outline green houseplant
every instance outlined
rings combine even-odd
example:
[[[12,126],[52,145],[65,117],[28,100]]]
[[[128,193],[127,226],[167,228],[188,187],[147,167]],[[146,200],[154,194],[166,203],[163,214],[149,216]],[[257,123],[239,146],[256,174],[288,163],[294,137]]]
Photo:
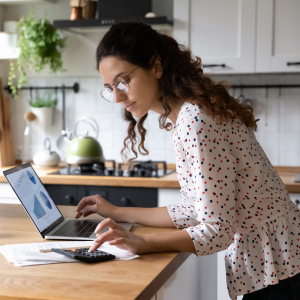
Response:
[[[30,104],[32,113],[36,116],[36,124],[38,125],[45,130],[46,130],[51,126],[53,125],[53,120],[55,107],[58,101],[58,100],[55,96],[53,99],[53,94],[49,93],[45,93],[42,97],[39,93],[36,93],[35,101],[30,101],[29,104]]]
[[[60,37],[59,33],[45,17],[41,19],[37,20],[31,11],[26,18],[21,18],[18,23],[19,36],[18,39],[18,47],[20,47],[20,55],[15,64],[12,60],[10,63],[10,67],[8,83],[13,95],[16,96],[17,90],[27,83],[27,75],[25,69],[28,68],[34,72],[38,72],[44,69],[48,64],[52,72],[56,73],[58,71],[64,71],[61,56],[62,51],[66,45],[66,38]],[[17,75],[19,73],[18,81],[16,85],[12,82]]]

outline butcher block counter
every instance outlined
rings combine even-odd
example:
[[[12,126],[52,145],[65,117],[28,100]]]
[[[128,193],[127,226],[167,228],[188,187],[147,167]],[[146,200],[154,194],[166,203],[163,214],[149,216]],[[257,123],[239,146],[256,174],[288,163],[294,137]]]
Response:
[[[4,257],[0,254],[0,299],[54,299],[58,300],[81,299],[149,300],[156,298],[156,293],[162,288],[164,284],[191,254],[182,252],[167,252],[165,253],[154,253],[141,255],[136,259],[125,261],[111,261],[92,264],[78,263],[67,263],[20,267],[16,267],[6,261]],[[0,245],[22,243],[39,243],[44,241],[21,205],[5,204],[0,204]],[[172,232],[178,230],[174,228],[160,228],[148,227],[135,224],[131,231],[138,235],[165,232]],[[68,206],[58,206],[64,217],[74,217],[74,207]]]
[[[44,184],[69,185],[84,185],[107,186],[132,187],[166,188],[170,189],[179,189],[180,187],[176,172],[170,174],[160,178],[148,178],[126,177],[95,176],[67,175],[48,175],[58,170],[54,168],[46,170],[34,168]],[[287,167],[279,166],[275,168],[290,193],[300,193],[300,183],[295,183],[294,180],[296,174],[300,173],[300,167]],[[14,166],[9,166],[0,168],[0,183],[4,183],[7,182],[3,174],[3,171]],[[169,164],[167,169],[175,169],[175,165]]]
[[[135,177],[126,177],[104,176],[71,175],[50,175],[48,174],[60,170],[56,168],[46,169],[40,169],[33,165],[36,172],[44,184],[67,185],[83,185],[106,186],[133,187],[162,188],[180,188],[177,177],[176,172],[170,174],[160,178],[151,178],[143,177],[145,178]],[[0,183],[7,182],[3,174],[3,171],[15,166],[9,166],[0,168]],[[168,169],[173,169],[175,172],[175,165],[170,164],[172,165],[168,165]]]

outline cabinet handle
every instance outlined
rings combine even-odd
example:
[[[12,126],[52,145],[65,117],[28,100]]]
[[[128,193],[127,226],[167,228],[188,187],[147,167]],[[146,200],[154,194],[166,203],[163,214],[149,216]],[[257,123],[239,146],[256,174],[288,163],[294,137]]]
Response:
[[[125,197],[122,197],[121,200],[121,206],[123,207],[128,206],[129,202],[129,199]]]
[[[300,202],[297,198],[295,201],[295,202],[298,206],[300,203]]]
[[[74,202],[74,198],[70,195],[66,195],[65,198],[66,201],[68,201],[68,203],[73,203]]]
[[[226,64],[203,64],[202,66],[203,68],[214,67],[222,67],[222,68],[226,67]]]
[[[300,65],[300,62],[287,62],[287,66]]]

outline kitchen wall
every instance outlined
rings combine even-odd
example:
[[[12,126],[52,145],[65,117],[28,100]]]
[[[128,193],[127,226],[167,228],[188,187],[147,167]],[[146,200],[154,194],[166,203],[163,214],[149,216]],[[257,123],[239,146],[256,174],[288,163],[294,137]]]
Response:
[[[73,128],[76,120],[81,116],[88,115],[96,119],[100,128],[99,140],[104,150],[105,158],[121,161],[120,152],[126,132],[126,124],[121,117],[120,106],[107,102],[100,97],[99,93],[103,84],[100,76],[95,69],[94,52],[105,30],[83,34],[75,34],[64,30],[63,35],[68,36],[68,45],[63,55],[64,65],[68,72],[57,74],[51,74],[48,69],[38,74],[29,74],[29,80],[28,85],[37,86],[51,85],[51,86],[64,84],[70,86],[77,82],[81,85],[78,95],[71,91],[67,91],[66,104],[66,124],[69,129]],[[298,137],[300,133],[300,89],[282,89],[280,97],[278,89],[269,89],[267,98],[265,89],[243,89],[243,95],[252,100],[255,116],[260,119],[256,135],[271,161],[275,165],[297,166],[300,162],[300,143]],[[140,159],[166,160],[171,163],[175,162],[171,141],[171,133],[164,130],[160,130],[158,124],[158,116],[154,113],[150,113],[146,123],[147,132],[146,147],[151,153],[146,157],[141,156]],[[300,74],[256,74],[254,75],[210,75],[217,82],[225,79],[231,84],[300,84]],[[52,148],[60,153],[62,160],[66,156],[56,148],[56,141],[59,136],[62,126],[62,106],[61,95],[59,94],[59,102],[56,108],[53,126],[44,131],[35,124],[31,124],[30,150],[32,155],[42,148],[45,137],[50,137],[52,144]],[[11,100],[12,118],[16,157],[21,158],[24,145],[23,133],[25,126],[23,114],[30,109],[28,104],[29,96],[28,91],[22,91],[18,100]],[[68,18],[70,12],[69,1],[62,0],[59,4],[45,3],[33,5],[36,17],[42,17],[47,10],[47,17],[51,20]],[[12,5],[2,8],[3,21],[17,19],[23,14],[27,15],[30,5]],[[0,75],[8,73],[8,61],[0,62]],[[242,92],[230,90],[231,94],[237,97]]]
[[[260,119],[256,136],[271,161],[274,165],[293,166],[300,164],[300,144],[299,140],[300,128],[300,88],[281,89],[281,96],[279,89],[268,89],[268,97],[266,97],[266,89],[244,89],[242,93],[248,99],[252,100],[255,117]],[[81,89],[78,95],[68,90],[66,100],[66,123],[68,128],[73,129],[76,120],[81,116],[88,115],[96,119],[100,128],[99,140],[104,150],[105,158],[120,161],[120,152],[126,132],[126,122],[122,121],[120,105],[107,102],[100,97],[99,92],[102,86],[101,76],[94,77],[67,77],[45,78],[31,78],[29,84],[35,86],[64,84],[71,86],[75,82],[79,82]],[[146,146],[150,153],[148,157],[141,157],[141,159],[165,160],[171,163],[175,163],[171,142],[171,133],[160,129],[158,125],[158,114],[150,113],[146,123],[147,133]],[[215,75],[210,77],[216,82],[226,80],[231,84],[300,84],[300,74],[265,74],[263,75]],[[22,91],[19,100],[11,100],[14,140],[16,147],[17,156],[21,155],[23,144],[24,123],[22,119],[24,112],[30,109],[28,105],[29,91]],[[54,148],[62,126],[61,103],[61,95],[59,95],[60,100],[55,111],[54,124],[46,132],[34,124],[31,125],[32,133],[32,154],[41,149],[46,136],[50,137]],[[236,97],[240,95],[241,91],[231,89],[230,93]]]

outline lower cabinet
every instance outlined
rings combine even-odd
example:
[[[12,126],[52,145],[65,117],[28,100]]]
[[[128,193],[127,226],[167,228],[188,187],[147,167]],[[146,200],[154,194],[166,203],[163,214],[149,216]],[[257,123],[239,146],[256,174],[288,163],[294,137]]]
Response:
[[[114,205],[124,207],[126,206],[131,207],[157,207],[157,188],[120,187],[104,186],[63,185],[54,185],[46,184],[45,187],[54,202],[58,205],[72,205],[76,206],[81,200],[84,197],[98,194]]]

